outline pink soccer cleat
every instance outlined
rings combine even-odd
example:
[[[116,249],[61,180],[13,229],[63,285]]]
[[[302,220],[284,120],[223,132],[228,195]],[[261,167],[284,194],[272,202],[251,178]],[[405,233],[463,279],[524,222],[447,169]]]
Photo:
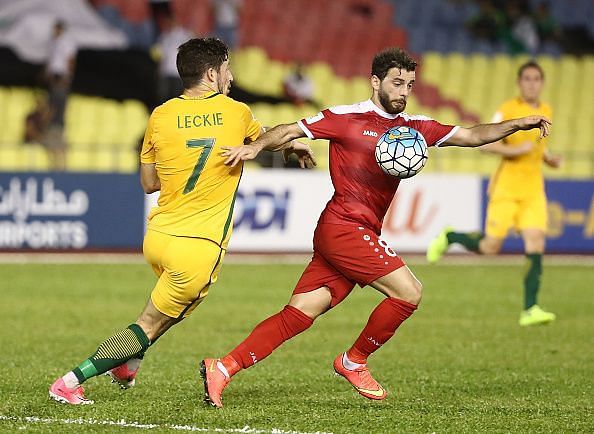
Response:
[[[344,368],[343,359],[344,354],[341,354],[336,357],[333,364],[336,374],[343,377],[354,387],[357,392],[368,399],[377,400],[382,400],[386,398],[387,392],[371,375],[366,365],[364,365],[354,370],[350,370],[345,367]]]
[[[133,387],[135,384],[135,378],[139,369],[131,370],[126,362],[106,372],[105,375],[111,378],[112,383],[118,383],[121,389],[127,389]]]
[[[52,384],[49,390],[49,397],[61,403],[76,405],[86,405],[93,404],[93,401],[88,399],[84,396],[84,390],[82,386],[78,386],[72,389],[67,387],[61,377]]]

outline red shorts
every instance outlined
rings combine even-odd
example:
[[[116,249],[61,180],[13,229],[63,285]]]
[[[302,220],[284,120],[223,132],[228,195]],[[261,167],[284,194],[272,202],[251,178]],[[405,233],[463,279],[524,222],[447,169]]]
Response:
[[[314,253],[312,259],[303,273],[292,294],[298,294],[312,291],[325,286],[331,290],[333,307],[345,299],[357,283],[363,287],[405,265],[403,261],[386,242],[373,231],[362,226],[329,224],[318,224],[314,234]]]

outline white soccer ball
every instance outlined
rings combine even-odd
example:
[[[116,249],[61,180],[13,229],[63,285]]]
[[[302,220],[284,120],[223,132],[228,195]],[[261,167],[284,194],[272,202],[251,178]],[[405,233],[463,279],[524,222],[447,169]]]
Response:
[[[383,134],[379,139],[376,145],[375,154],[376,161],[385,173],[401,179],[409,178],[417,174],[424,167],[428,157],[427,146],[426,142],[421,133],[411,127],[403,126],[398,126],[390,129]]]

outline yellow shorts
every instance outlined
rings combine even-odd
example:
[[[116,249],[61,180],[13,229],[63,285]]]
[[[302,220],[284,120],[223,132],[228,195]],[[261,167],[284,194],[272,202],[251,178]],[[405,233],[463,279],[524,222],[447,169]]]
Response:
[[[498,199],[490,200],[487,209],[486,226],[485,231],[487,236],[500,239],[506,237],[510,229],[520,232],[525,229],[540,229],[546,232],[547,226],[547,204],[545,195],[536,195],[523,199]]]
[[[216,282],[221,266],[225,251],[214,242],[200,238],[180,237],[166,234],[152,230],[148,230],[144,238],[143,251],[145,258],[159,278],[151,294],[151,299],[156,308],[163,314],[173,318],[182,318],[188,316],[199,303],[207,296],[210,285]]]

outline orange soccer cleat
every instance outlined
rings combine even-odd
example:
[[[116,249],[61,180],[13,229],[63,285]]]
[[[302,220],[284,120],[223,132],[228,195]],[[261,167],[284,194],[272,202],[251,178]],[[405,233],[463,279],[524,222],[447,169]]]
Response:
[[[366,365],[362,365],[354,370],[347,369],[344,365],[343,358],[346,354],[342,353],[336,357],[333,364],[336,374],[345,378],[355,389],[360,394],[368,399],[377,400],[382,400],[386,398],[387,392],[371,375]]]
[[[222,408],[222,393],[231,380],[230,376],[226,373],[226,370],[220,359],[203,359],[200,364],[200,374],[204,383],[204,400],[206,403],[218,408]]]

